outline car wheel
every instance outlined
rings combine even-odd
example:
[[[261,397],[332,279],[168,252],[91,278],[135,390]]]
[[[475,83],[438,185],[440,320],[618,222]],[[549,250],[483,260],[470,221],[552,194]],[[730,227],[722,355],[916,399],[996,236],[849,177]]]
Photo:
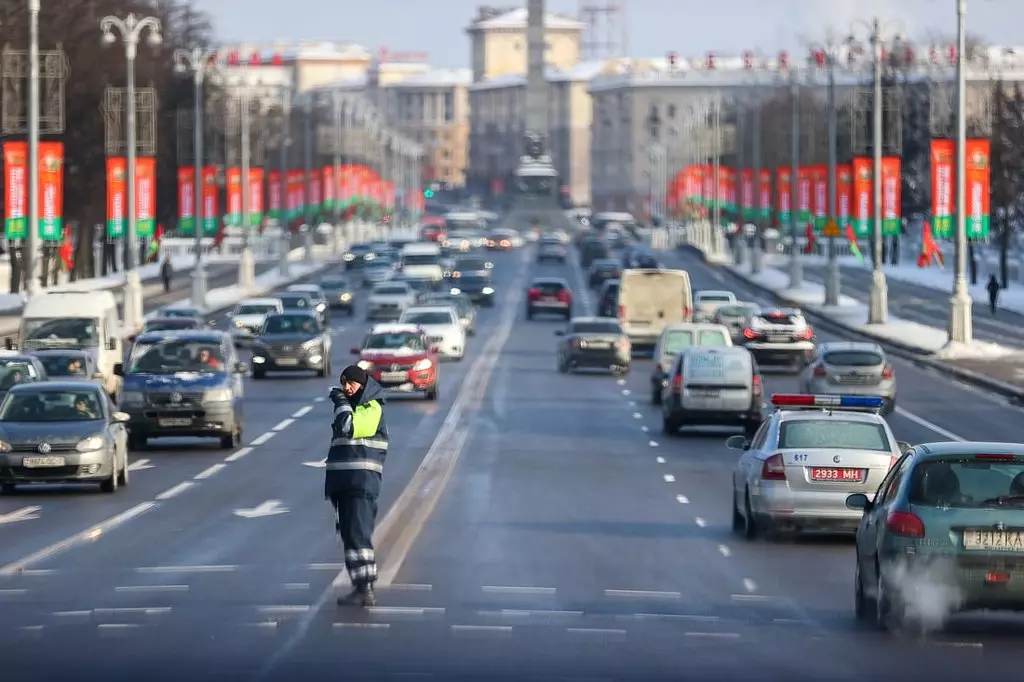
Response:
[[[758,527],[751,508],[749,494],[746,490],[744,498],[744,519],[743,538],[749,541],[756,539],[758,532]]]
[[[149,440],[145,436],[129,434],[128,441],[128,447],[129,451],[135,451],[145,449]]]
[[[860,567],[860,558],[858,553],[856,558],[855,571],[855,593],[854,597],[855,605],[855,616],[857,620],[863,623],[874,623],[878,620],[875,611],[875,603],[868,600],[864,594],[862,577]]]
[[[12,483],[5,483],[0,486],[0,494],[9,495],[15,493],[17,489],[16,485]]]
[[[127,450],[124,454],[122,461],[122,465],[119,476],[119,484],[122,486],[127,486],[129,483],[129,476],[130,478],[127,452]]]
[[[679,426],[676,420],[675,420],[670,417],[663,414],[662,419],[662,430],[665,435],[670,436],[676,436],[678,432]]]
[[[651,404],[657,406],[662,404],[662,397],[660,387],[652,385]]]
[[[116,457],[112,463],[112,469],[110,477],[100,483],[100,489],[102,493],[112,494],[117,492],[119,485],[120,472],[118,471]]]
[[[323,378],[327,377],[329,374],[329,368],[326,363],[320,368],[322,369],[317,370],[317,376]]]
[[[887,631],[896,631],[902,626],[902,620],[899,605],[894,602],[887,589],[879,566],[876,561],[876,581],[875,608],[876,623],[879,629]]]
[[[252,378],[255,380],[260,380],[265,378],[265,372],[258,370],[252,370]]]
[[[230,434],[227,434],[220,437],[220,445],[221,449],[234,449],[241,443],[241,427],[236,426]]]
[[[742,535],[745,529],[744,519],[738,508],[738,501],[735,489],[735,483],[732,498],[732,523],[731,528],[733,533],[737,535]]]
[[[434,401],[438,400],[439,391],[439,387],[436,382],[432,387],[425,392],[425,396],[426,400],[430,401]]]

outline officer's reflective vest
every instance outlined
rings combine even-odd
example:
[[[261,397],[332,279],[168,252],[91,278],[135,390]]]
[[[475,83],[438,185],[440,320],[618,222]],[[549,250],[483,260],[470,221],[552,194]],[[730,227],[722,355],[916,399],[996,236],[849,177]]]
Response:
[[[384,418],[382,401],[377,397],[381,391],[378,385],[368,386],[355,409],[344,396],[339,395],[333,399],[334,416],[332,424],[332,438],[326,464],[326,494],[342,490],[365,489],[374,493],[378,488],[388,449],[388,434]]]

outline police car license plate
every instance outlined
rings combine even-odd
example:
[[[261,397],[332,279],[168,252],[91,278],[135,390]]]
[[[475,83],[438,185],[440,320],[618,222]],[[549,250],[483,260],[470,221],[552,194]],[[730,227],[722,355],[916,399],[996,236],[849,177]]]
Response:
[[[26,468],[36,468],[59,467],[65,466],[66,461],[64,457],[54,456],[47,456],[43,457],[24,457],[21,464]]]
[[[190,418],[167,418],[163,419],[159,419],[159,425],[163,427],[182,427],[191,425],[192,421]]]
[[[812,481],[838,482],[860,482],[863,478],[863,470],[859,469],[841,468],[812,468],[810,471],[810,477]]]
[[[404,382],[407,378],[407,373],[403,371],[396,371],[394,372],[383,372],[381,375],[381,380],[385,382]]]

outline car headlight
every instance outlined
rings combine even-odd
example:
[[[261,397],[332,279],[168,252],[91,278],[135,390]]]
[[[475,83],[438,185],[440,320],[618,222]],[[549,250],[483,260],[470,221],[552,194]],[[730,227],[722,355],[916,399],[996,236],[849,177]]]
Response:
[[[375,260],[376,256],[376,255],[372,253],[368,253],[370,254],[367,254],[363,257],[365,261],[371,261]]]
[[[224,402],[232,400],[233,396],[232,391],[226,388],[222,388],[218,389],[205,390],[203,400],[205,402]]]
[[[120,404],[125,406],[142,404],[144,400],[143,393],[139,391],[123,391],[120,396]]]
[[[103,438],[97,435],[83,439],[76,446],[76,450],[80,452],[92,452],[103,448],[105,443]]]
[[[351,293],[344,293],[339,296],[340,301],[345,302],[349,301],[353,298]]]
[[[427,358],[424,358],[415,363],[412,369],[415,371],[422,371],[427,370],[431,368],[432,364],[431,360]]]
[[[365,371],[369,371],[373,369],[374,365],[370,362],[366,360],[360,360],[357,364],[357,366]]]
[[[460,278],[461,276],[461,272],[457,271],[451,273],[451,277],[454,278]]]
[[[450,290],[450,294],[453,295],[459,295],[461,294],[461,290],[457,288],[451,288]]]
[[[0,453],[6,453],[11,452],[12,448],[10,444],[4,441],[0,441]]]
[[[489,287],[484,287],[482,291],[483,294],[488,295],[492,295],[494,292],[493,288]]]
[[[244,322],[240,320],[235,320],[233,325],[237,328],[245,328],[246,326]]]
[[[347,253],[343,255],[343,260],[347,262],[351,262],[355,260],[355,255],[351,253]]]
[[[316,305],[316,310],[321,312],[326,309],[326,304],[322,302]]]
[[[322,339],[316,338],[318,339],[311,339],[307,341],[302,343],[301,346],[304,350],[311,350],[320,347],[322,344]]]

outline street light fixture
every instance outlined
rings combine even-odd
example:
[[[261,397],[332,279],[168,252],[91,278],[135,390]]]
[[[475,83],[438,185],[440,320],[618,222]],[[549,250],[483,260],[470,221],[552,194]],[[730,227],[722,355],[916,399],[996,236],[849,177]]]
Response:
[[[160,20],[154,17],[142,17],[130,12],[124,19],[111,15],[101,19],[102,42],[106,45],[113,45],[119,35],[124,45],[127,64],[126,74],[126,126],[127,130],[126,149],[128,182],[127,191],[127,226],[125,238],[127,245],[126,280],[124,292],[124,326],[132,331],[141,327],[143,316],[143,295],[138,267],[138,250],[136,241],[136,141],[135,61],[140,40],[145,33],[148,45],[156,47],[162,43]]]

